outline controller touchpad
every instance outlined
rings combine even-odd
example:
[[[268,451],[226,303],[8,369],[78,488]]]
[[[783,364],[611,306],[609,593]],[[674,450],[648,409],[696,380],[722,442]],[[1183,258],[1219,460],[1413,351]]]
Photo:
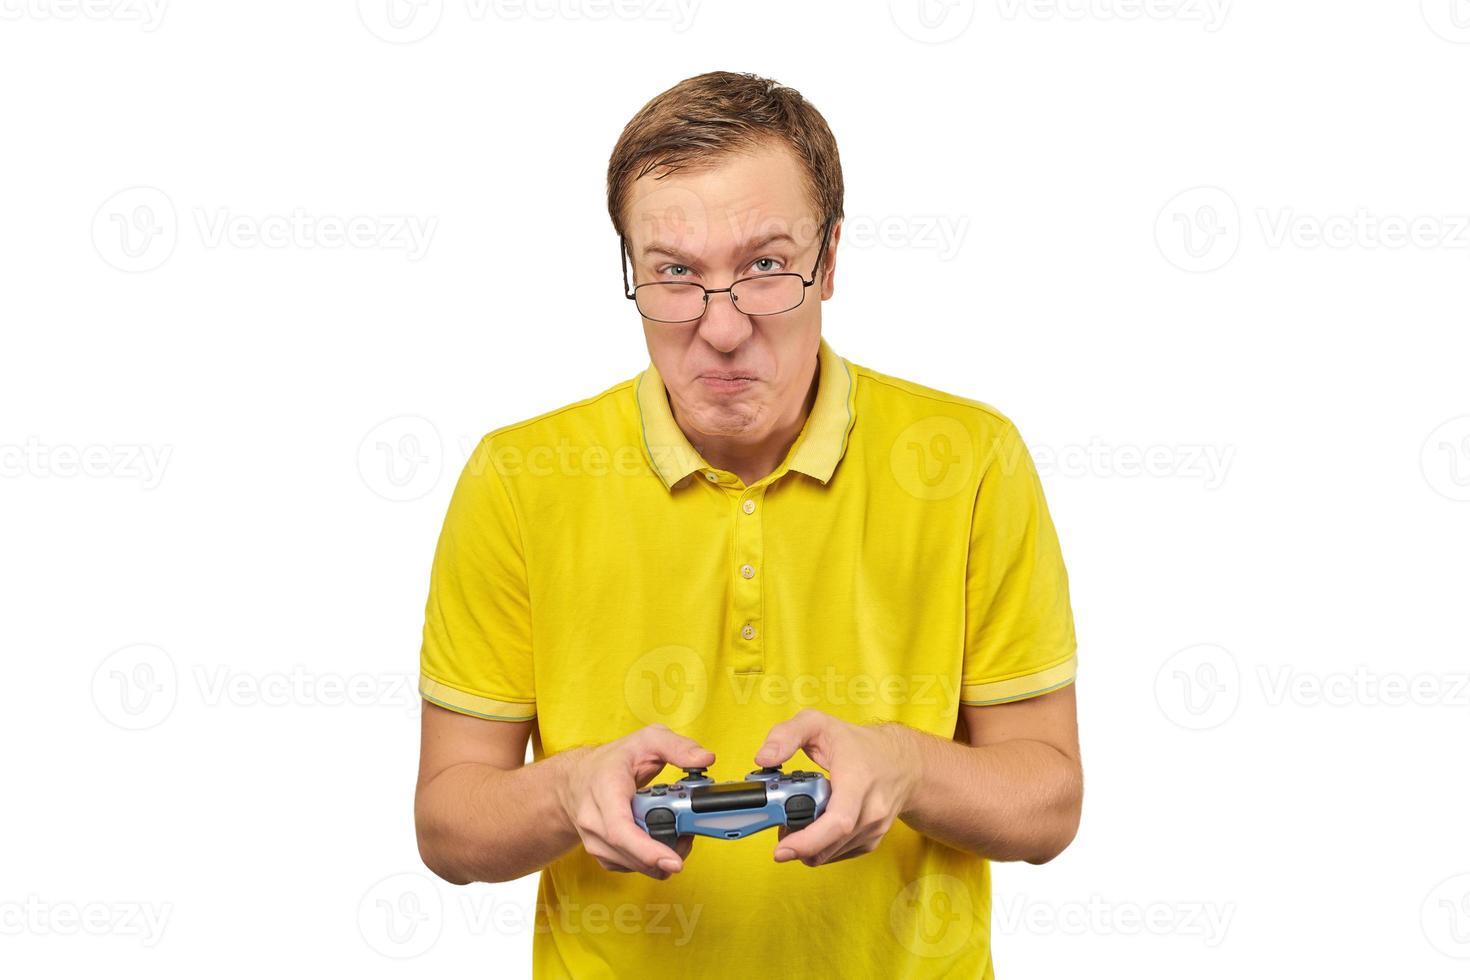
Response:
[[[761,808],[767,804],[766,785],[762,780],[724,783],[697,787],[691,791],[691,809],[697,813],[708,813]]]

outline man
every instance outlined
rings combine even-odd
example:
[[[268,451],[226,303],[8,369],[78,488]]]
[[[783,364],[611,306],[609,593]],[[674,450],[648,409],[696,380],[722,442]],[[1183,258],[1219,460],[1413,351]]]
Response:
[[[843,210],[837,147],[823,118],[793,90],[750,75],[716,72],[688,79],[648,103],[625,128],[608,166],[609,211],[622,242],[651,360],[649,368],[593,397],[487,434],[458,479],[432,566],[421,660],[424,709],[416,818],[424,862],[448,882],[504,881],[542,869],[533,955],[537,977],[689,976],[990,977],[988,860],[1048,862],[1070,843],[1078,824],[1082,791],[1074,699],[1075,643],[1065,567],[1033,463],[1013,424],[991,407],[848,363],[821,336],[822,302],[833,295]],[[725,781],[770,765],[825,769],[833,791],[826,813],[804,829],[664,846],[637,827],[630,813],[636,788],[696,766]]]

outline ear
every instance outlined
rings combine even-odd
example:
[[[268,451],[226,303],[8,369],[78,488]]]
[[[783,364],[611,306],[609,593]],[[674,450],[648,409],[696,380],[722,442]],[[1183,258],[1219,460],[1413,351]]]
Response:
[[[835,272],[837,248],[842,228],[842,222],[840,219],[832,228],[823,262],[823,269],[821,273],[821,299],[824,301],[831,298],[835,288]]]

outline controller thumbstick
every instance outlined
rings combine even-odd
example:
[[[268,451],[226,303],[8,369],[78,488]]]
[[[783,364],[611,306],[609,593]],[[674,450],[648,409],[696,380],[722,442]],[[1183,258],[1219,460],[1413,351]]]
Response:
[[[685,779],[706,778],[706,767],[699,767],[695,768],[685,768]]]
[[[779,766],[766,766],[761,769],[761,774],[768,775],[777,775],[781,774],[781,767]]]

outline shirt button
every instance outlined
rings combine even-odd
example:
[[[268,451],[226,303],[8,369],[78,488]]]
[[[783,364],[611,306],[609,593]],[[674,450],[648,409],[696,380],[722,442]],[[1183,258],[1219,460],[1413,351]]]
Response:
[[[711,482],[718,482],[718,477],[715,473],[711,472],[707,472],[705,475],[707,479]]]
[[[753,626],[747,623],[742,629],[741,634],[744,639],[749,640],[754,638],[755,634],[755,630]]]
[[[740,573],[744,578],[749,579],[753,577],[755,573],[754,567],[750,564],[745,564],[741,566]]]
[[[754,512],[756,506],[754,500],[746,499],[742,505],[742,509],[746,514],[750,514]]]

